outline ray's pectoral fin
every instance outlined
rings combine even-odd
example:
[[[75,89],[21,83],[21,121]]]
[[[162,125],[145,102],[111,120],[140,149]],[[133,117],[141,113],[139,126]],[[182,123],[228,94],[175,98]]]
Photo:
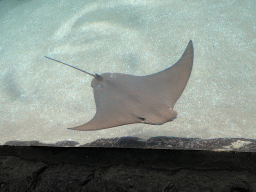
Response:
[[[94,117],[87,123],[83,125],[72,128],[70,129],[74,130],[89,131],[97,130],[119,126],[127,124],[136,123],[142,123],[142,119],[134,117],[123,117],[122,115],[116,114],[115,116],[115,114],[107,119],[105,119],[106,117],[105,115],[101,116],[96,113]]]
[[[107,74],[102,74],[104,81],[100,82],[94,79],[93,78],[92,85],[94,89],[94,96],[96,107],[96,113],[94,117],[87,123],[83,125],[76,127],[72,128],[72,130],[84,130],[82,131],[98,130],[106,128],[114,127],[127,124],[136,123],[142,123],[142,119],[135,115],[127,109],[127,103],[129,103],[129,99],[124,95],[116,91],[116,87],[113,88],[109,87],[109,83],[106,84]]]
[[[127,124],[134,123],[141,123],[142,121],[142,119],[131,114],[124,113],[124,111],[119,111],[113,104],[113,108],[107,108],[107,105],[105,108],[101,108],[102,106],[97,107],[95,116],[87,123],[83,125],[76,127],[72,128],[72,130],[88,130],[86,131],[94,130],[98,130],[106,128],[114,127]],[[101,103],[104,105],[102,102]]]

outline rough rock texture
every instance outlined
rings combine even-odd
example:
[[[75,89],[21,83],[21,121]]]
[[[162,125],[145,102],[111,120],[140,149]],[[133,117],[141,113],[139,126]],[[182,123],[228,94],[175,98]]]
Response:
[[[146,192],[150,191],[157,192],[202,192],[239,192],[256,191],[256,154],[252,153],[221,152],[199,151],[185,151],[171,150],[129,149],[101,148],[69,148],[47,147],[20,147],[0,146],[0,191],[6,192],[19,191],[17,192],[30,191],[36,191],[40,192],[53,191],[79,191],[83,192],[92,191],[99,192],[109,191]]]
[[[98,139],[90,143],[82,144],[75,141],[59,141],[55,143],[44,143],[36,140],[30,141],[18,141],[18,140],[6,142],[4,145],[13,146],[37,146],[60,147],[94,147],[117,148],[137,148],[142,149],[140,148],[149,149],[168,149],[183,150],[181,149],[190,150],[199,150],[222,151],[228,151],[251,152],[256,152],[256,140],[252,139],[240,138],[224,138],[208,139],[192,138],[172,137],[160,136],[156,137],[152,137],[146,140],[136,137],[132,137],[117,137],[106,139]]]

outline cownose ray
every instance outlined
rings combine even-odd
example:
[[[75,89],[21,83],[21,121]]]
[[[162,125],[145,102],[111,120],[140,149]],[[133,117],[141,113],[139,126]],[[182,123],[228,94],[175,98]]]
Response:
[[[72,67],[86,73],[94,77],[91,83],[94,93],[94,97],[96,105],[96,114],[88,123],[69,129],[85,131],[98,130],[129,124],[138,123],[143,123],[156,125],[160,125],[173,120],[177,117],[177,112],[173,108],[176,102],[181,95],[187,83],[190,76],[193,64],[193,42],[190,40],[182,56],[174,65],[160,72],[145,76],[136,76],[119,73],[114,73],[92,74],[57,60],[44,56],[47,58]]]

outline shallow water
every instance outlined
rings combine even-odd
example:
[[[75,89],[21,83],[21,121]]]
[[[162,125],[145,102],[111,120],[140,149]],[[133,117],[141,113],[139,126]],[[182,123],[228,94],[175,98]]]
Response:
[[[254,0],[241,3],[233,0],[223,1],[134,1],[72,1],[64,0],[56,2],[42,1],[18,1],[1,0],[0,5],[0,73],[0,101],[1,105],[0,114],[0,145],[10,141],[29,141],[36,140],[46,143],[54,143],[67,140],[76,141],[80,144],[88,143],[100,138],[107,138],[131,136],[146,139],[159,136],[208,139],[217,138],[245,138],[256,139],[256,84],[255,66],[256,50],[256,4]],[[45,55],[75,66],[92,73],[116,72],[137,75],[148,75],[163,70],[172,65],[180,58],[190,38],[194,44],[194,64],[191,76],[186,88],[174,108],[178,113],[178,118],[173,121],[160,126],[140,124],[127,125],[98,131],[84,132],[68,130],[67,128],[77,126],[87,122],[95,115],[95,107],[92,89],[90,85],[92,78],[78,71],[44,58]]]

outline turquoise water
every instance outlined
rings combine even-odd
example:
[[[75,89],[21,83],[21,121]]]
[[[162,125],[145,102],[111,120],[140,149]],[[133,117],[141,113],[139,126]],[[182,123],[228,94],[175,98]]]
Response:
[[[255,60],[256,54],[256,4],[254,0],[243,2],[231,0],[227,1],[94,1],[72,1],[64,0],[56,2],[42,1],[17,1],[1,0],[0,5],[0,89],[0,145],[12,140],[25,141],[37,140],[46,143],[53,143],[66,140],[75,141],[82,144],[94,141],[100,138],[107,138],[131,136],[144,139],[160,136],[211,139],[212,138],[256,138],[256,100],[256,72]],[[191,76],[184,92],[174,107],[179,116],[173,121],[159,126],[143,124],[135,124],[89,132],[72,131],[67,128],[81,125],[89,121],[95,115],[95,106],[91,84],[92,77],[70,68],[44,58],[45,55],[72,65],[92,73],[114,72],[135,75],[147,75],[161,71],[173,65],[181,56],[190,38],[194,44],[194,64]]]

